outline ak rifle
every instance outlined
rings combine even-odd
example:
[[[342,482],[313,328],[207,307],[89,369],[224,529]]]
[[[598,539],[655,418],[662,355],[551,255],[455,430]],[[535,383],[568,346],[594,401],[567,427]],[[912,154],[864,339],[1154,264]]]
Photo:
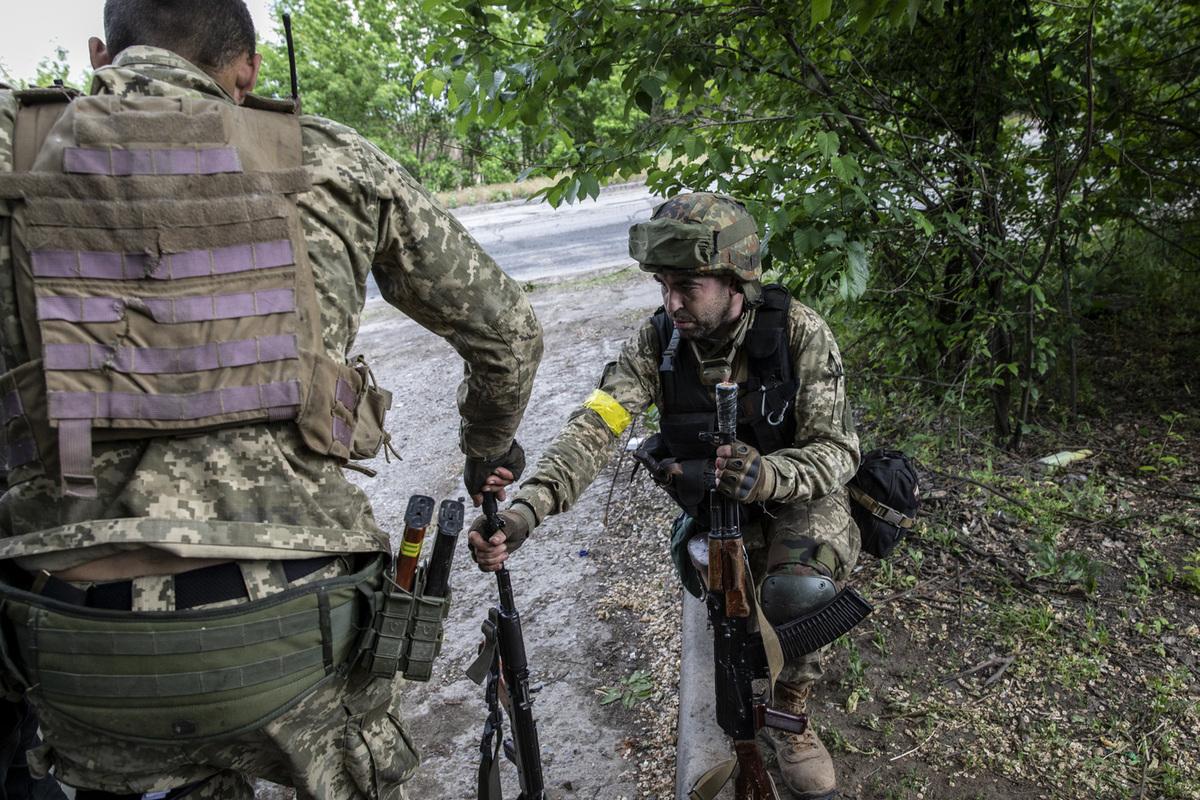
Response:
[[[529,684],[529,672],[520,618],[515,604],[510,574],[503,565],[495,572],[500,604],[490,609],[488,617],[483,624],[484,641],[478,657],[467,673],[477,684],[486,682],[485,695],[489,711],[480,745],[481,760],[478,776],[478,800],[503,800],[499,772],[499,754],[502,749],[506,758],[515,764],[519,776],[520,794],[517,800],[545,800],[544,781],[536,724],[532,712],[532,691]],[[485,492],[483,502],[485,518],[485,539],[502,529],[504,522],[498,513],[495,493]],[[502,705],[508,713],[512,739],[504,739]]]
[[[753,683],[769,684],[770,674],[761,635],[751,629],[751,591],[741,530],[740,503],[714,489],[710,493],[710,527],[708,538],[707,606],[714,636],[714,682],[718,725],[732,738],[737,761],[736,800],[770,800],[779,797],[764,764],[756,739],[757,732],[764,725],[802,734],[807,726],[807,718],[772,709],[767,704],[768,690],[757,692]],[[717,431],[703,438],[717,446],[731,444],[736,438],[738,387],[736,383],[722,382],[716,386]]]

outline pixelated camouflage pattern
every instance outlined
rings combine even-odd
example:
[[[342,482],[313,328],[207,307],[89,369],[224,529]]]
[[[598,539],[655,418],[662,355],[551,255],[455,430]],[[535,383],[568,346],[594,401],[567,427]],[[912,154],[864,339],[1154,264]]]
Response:
[[[321,311],[323,342],[330,357],[343,361],[350,353],[366,297],[367,276],[372,271],[385,299],[428,329],[447,339],[467,364],[457,397],[462,423],[460,446],[467,455],[486,457],[506,452],[524,411],[542,351],[541,330],[519,285],[504,275],[463,228],[405,170],[348,127],[317,117],[301,117],[304,163],[313,178],[313,190],[298,198]],[[130,547],[142,534],[158,537],[147,544],[191,556],[239,558],[302,557],[324,552],[388,549],[388,537],[376,526],[364,493],[345,478],[336,462],[306,450],[291,423],[224,429],[198,437],[95,443],[94,460],[99,492],[97,499],[61,501],[56,480],[40,476],[8,488],[0,503],[0,557],[37,556],[21,560],[26,568],[64,569],[85,547],[88,559]],[[120,52],[112,66],[95,71],[92,93],[231,98],[196,66],[165,50],[137,45]],[[205,521],[251,525],[269,522],[252,541]],[[18,318],[11,288],[0,284],[0,317],[7,323]],[[11,104],[11,94],[0,91],[0,131]],[[38,539],[55,539],[64,550],[55,553]],[[0,164],[12,148],[0,139]]]
[[[54,741],[30,752],[31,771],[42,776],[52,768],[63,783],[121,794],[139,794],[208,781],[186,796],[219,800],[252,800],[255,791],[247,775],[298,788],[297,796],[330,800],[405,800],[402,783],[415,771],[419,760],[411,739],[400,724],[398,678],[393,681],[374,679],[356,671],[320,686],[293,708],[258,730],[223,743],[184,747],[166,745],[132,744],[95,736],[71,725],[46,706],[38,708],[43,724],[55,730]]]
[[[727,195],[709,192],[694,192],[679,195],[667,201],[655,209],[652,218],[667,218],[681,221],[702,223],[717,231],[727,227],[742,219],[749,218],[749,212],[735,199]],[[720,251],[711,265],[693,267],[686,270],[700,274],[732,274],[744,281],[758,281],[762,276],[759,235],[753,234]],[[658,271],[656,267],[641,265],[642,270],[651,272]]]

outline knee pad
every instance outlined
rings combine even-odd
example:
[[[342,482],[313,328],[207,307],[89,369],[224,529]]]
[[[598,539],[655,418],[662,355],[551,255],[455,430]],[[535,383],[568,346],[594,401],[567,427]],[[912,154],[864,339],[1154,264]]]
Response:
[[[783,625],[827,606],[837,594],[837,589],[832,579],[820,574],[816,569],[802,569],[806,574],[770,574],[763,583],[760,592],[760,602],[764,616],[774,626]]]

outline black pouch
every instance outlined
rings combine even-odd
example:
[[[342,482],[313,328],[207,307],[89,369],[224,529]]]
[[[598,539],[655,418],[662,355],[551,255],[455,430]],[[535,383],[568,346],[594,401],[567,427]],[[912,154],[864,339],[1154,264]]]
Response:
[[[886,558],[912,528],[919,505],[918,475],[911,459],[899,451],[876,448],[865,455],[856,474],[846,487],[852,499],[851,513],[860,530],[863,550],[879,558]]]

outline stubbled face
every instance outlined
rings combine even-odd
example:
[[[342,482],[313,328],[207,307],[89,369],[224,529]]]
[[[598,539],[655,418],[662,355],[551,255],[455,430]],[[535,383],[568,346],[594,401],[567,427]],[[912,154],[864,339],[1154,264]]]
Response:
[[[683,338],[696,339],[714,338],[724,327],[737,320],[742,312],[742,294],[735,289],[733,281],[726,276],[698,275],[687,273],[660,272],[654,276],[660,286],[664,307]]]

